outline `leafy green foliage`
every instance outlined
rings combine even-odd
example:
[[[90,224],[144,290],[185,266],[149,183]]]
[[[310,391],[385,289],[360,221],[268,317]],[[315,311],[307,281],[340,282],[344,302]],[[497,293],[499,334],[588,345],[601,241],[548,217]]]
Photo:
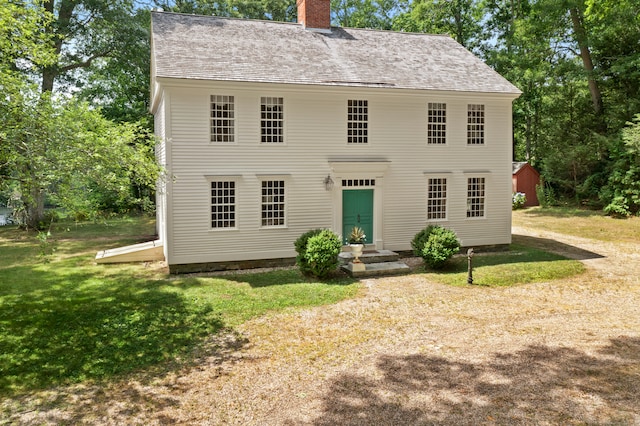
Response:
[[[400,31],[419,32],[437,34],[448,34],[459,43],[472,50],[478,43],[483,30],[479,23],[482,18],[482,10],[478,1],[474,0],[453,0],[447,1],[429,0],[409,1],[403,11],[395,16],[393,20],[393,30]]]
[[[418,257],[422,257],[422,252],[427,241],[430,235],[438,226],[436,225],[430,225],[425,228],[416,234],[411,242],[412,251],[414,255]]]
[[[332,232],[331,230],[325,229],[318,234],[310,237],[308,240],[305,256],[305,260],[309,267],[309,270],[312,275],[322,278],[328,276],[331,272],[335,271],[338,265],[338,255],[342,246],[339,236]]]
[[[8,163],[4,167],[5,178],[0,183],[0,190],[15,193],[14,208],[22,214],[23,225],[36,229],[44,216],[44,198],[47,194],[54,203],[81,217],[92,217],[104,208],[99,202],[107,194],[112,194],[111,208],[120,205],[135,205],[141,201],[132,198],[131,187],[135,185],[142,187],[153,187],[159,175],[159,167],[155,164],[154,152],[155,140],[143,129],[132,123],[116,124],[104,118],[99,111],[82,102],[40,98],[26,101],[18,107],[9,119],[6,130]]]
[[[640,113],[622,132],[623,144],[611,152],[615,160],[609,174],[607,185],[603,189],[600,195],[607,204],[604,211],[614,216],[626,217],[631,215],[640,213]]]
[[[455,233],[456,232],[437,226],[431,231],[422,251],[422,257],[426,265],[433,269],[441,269],[451,257],[459,251],[460,244]]]
[[[294,246],[297,254],[296,259],[296,263],[300,270],[303,274],[307,275],[311,274],[310,266],[306,258],[307,247],[308,241],[310,238],[319,234],[322,232],[322,229],[315,229],[306,232],[296,239],[294,243]]]
[[[547,183],[542,182],[538,185],[536,185],[536,194],[539,202],[542,207],[550,207],[555,206],[558,204],[554,188]]]

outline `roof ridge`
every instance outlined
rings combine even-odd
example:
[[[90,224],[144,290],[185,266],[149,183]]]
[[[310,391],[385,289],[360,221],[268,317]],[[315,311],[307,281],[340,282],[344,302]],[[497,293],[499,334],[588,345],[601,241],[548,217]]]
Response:
[[[167,11],[162,11],[152,10],[151,13],[172,15],[199,18],[211,18],[236,21],[240,21],[259,22],[269,24],[274,24],[298,26],[301,27],[302,23],[294,22],[260,19],[223,16],[213,15],[204,15],[192,13],[187,13]],[[374,32],[389,33],[411,35],[428,36],[452,38],[449,34],[423,33],[419,32],[403,31],[389,30],[374,28],[340,27],[342,26],[331,26],[330,29],[338,29],[354,31],[361,31]]]

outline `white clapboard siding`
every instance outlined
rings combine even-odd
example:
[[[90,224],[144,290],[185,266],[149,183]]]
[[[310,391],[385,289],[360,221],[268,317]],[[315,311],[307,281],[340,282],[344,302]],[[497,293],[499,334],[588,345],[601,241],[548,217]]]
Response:
[[[169,264],[179,264],[290,257],[296,256],[292,244],[301,233],[314,228],[331,228],[341,233],[341,174],[333,171],[330,163],[344,161],[389,163],[385,171],[377,173],[375,195],[381,206],[375,238],[379,249],[408,250],[414,234],[426,226],[426,195],[427,173],[440,173],[448,178],[448,219],[436,223],[455,230],[464,246],[510,244],[511,192],[511,96],[482,94],[454,94],[439,92],[384,89],[321,89],[290,85],[256,84],[246,87],[236,84],[202,82],[198,84],[184,83],[163,86],[165,95],[156,115],[156,131],[166,147],[167,171],[170,175],[166,187],[168,205],[161,210],[166,214],[160,236],[166,235]],[[211,179],[228,179],[236,182],[236,229],[212,231],[210,220],[210,183]],[[260,223],[260,183],[262,179],[284,179],[286,187],[286,228],[261,228]],[[236,143],[211,143],[209,132],[209,95],[234,95],[236,126]],[[260,144],[260,99],[261,95],[284,97],[285,144]],[[348,145],[346,141],[347,99],[367,99],[369,108],[369,144]],[[447,145],[429,147],[426,142],[426,107],[428,102],[445,102],[447,106]],[[484,218],[466,219],[467,177],[476,176],[480,171],[486,179],[486,213]],[[467,103],[485,104],[485,146],[466,146]],[[334,181],[333,191],[327,191],[323,182],[328,174]]]

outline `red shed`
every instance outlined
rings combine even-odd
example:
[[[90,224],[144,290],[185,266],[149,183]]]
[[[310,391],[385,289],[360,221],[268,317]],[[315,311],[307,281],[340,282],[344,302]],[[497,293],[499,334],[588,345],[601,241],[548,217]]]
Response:
[[[513,162],[512,167],[512,191],[525,193],[527,201],[526,201],[525,206],[535,206],[539,205],[536,192],[536,187],[540,182],[540,174],[531,165],[526,162]]]

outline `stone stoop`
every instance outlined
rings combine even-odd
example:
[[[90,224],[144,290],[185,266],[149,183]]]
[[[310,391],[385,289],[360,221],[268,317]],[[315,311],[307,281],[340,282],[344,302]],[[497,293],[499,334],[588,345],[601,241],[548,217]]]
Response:
[[[368,277],[404,274],[410,272],[410,268],[404,263],[400,261],[397,253],[387,250],[365,250],[360,258],[362,263],[360,265],[351,263],[353,257],[350,251],[339,253],[339,257],[341,265],[340,268],[353,277]]]

